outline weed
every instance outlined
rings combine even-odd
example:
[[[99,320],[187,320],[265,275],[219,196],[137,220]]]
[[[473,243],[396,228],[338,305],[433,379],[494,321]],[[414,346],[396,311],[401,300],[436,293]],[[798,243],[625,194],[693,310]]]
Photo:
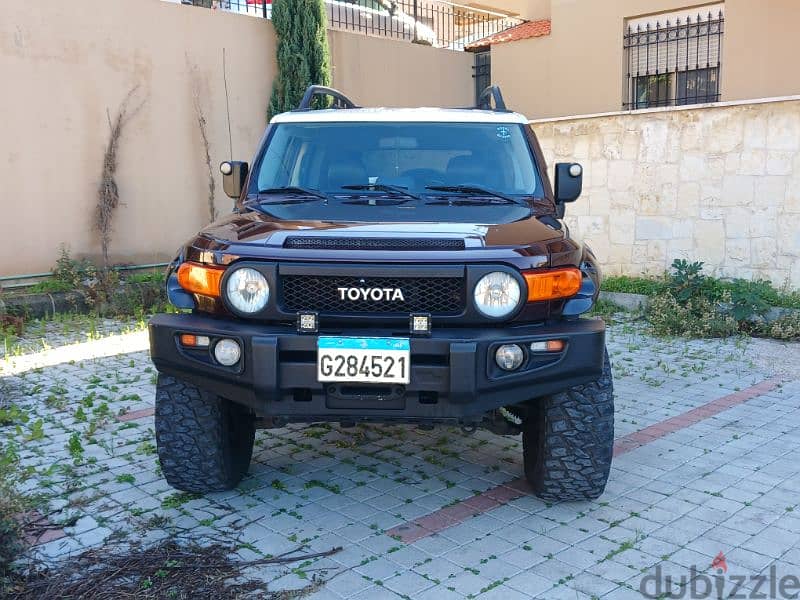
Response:
[[[611,301],[603,299],[599,299],[594,305],[588,315],[589,316],[597,316],[602,317],[608,321],[615,314],[626,311],[625,309],[617,304]]]
[[[70,455],[74,460],[75,463],[78,463],[81,459],[83,455],[84,451],[80,438],[80,434],[78,432],[74,432],[70,437],[66,446],[67,449]]]
[[[30,426],[30,433],[25,437],[26,441],[33,441],[43,439],[45,436],[43,426],[43,420],[39,419]]]
[[[27,423],[29,419],[27,413],[14,404],[11,404],[0,408],[0,426],[10,425],[16,423]]]
[[[310,480],[304,484],[305,489],[310,489],[314,487],[319,487],[327,490],[335,494],[340,494],[341,492],[340,486],[336,484],[332,484],[324,482],[317,480]]]
[[[171,494],[162,500],[161,505],[162,509],[175,509],[179,508],[184,504],[192,500],[198,499],[202,495],[186,492],[178,492]]]

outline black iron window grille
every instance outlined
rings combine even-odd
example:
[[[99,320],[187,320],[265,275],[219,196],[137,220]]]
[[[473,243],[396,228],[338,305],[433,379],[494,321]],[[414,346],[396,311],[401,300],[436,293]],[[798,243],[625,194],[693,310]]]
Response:
[[[325,0],[328,25],[331,29],[349,31],[456,50],[463,50],[466,45],[521,24],[521,19],[509,17],[504,14],[450,3],[444,0]],[[180,0],[184,4],[190,4],[271,19],[273,0]]]
[[[479,103],[479,99],[484,90],[491,85],[491,55],[489,50],[481,52],[476,52],[474,57],[473,74],[476,106]]]
[[[626,82],[626,97],[622,108],[634,109],[715,102],[720,100],[720,74],[724,27],[724,13],[720,11],[715,15],[711,13],[667,21],[628,26],[623,39],[627,67]]]

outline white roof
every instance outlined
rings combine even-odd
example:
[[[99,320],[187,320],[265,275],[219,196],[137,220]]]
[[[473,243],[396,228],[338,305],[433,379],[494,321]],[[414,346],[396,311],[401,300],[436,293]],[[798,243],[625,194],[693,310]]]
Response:
[[[274,116],[270,123],[305,122],[445,122],[527,124],[529,120],[524,116],[518,113],[471,109],[423,108],[376,108],[334,109],[299,111],[287,112]]]

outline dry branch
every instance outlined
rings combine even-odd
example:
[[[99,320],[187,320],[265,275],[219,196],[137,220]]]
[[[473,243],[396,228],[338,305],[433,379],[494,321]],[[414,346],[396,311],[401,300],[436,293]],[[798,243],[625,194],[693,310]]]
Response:
[[[117,113],[116,117],[112,120],[110,113],[107,109],[107,117],[110,130],[109,138],[104,155],[102,173],[98,193],[98,200],[95,212],[95,220],[94,225],[100,236],[104,268],[108,269],[108,251],[111,238],[113,215],[120,201],[118,185],[115,178],[118,165],[118,149],[124,125],[142,108],[144,100],[133,109],[129,109],[129,104],[139,87],[135,85],[124,98]]]
[[[257,597],[272,600],[301,597],[316,590],[321,582],[315,579],[304,590],[293,590],[291,597],[285,592],[267,592],[264,582],[251,579],[244,572],[253,566],[278,565],[328,556],[342,550],[338,548],[311,554],[283,556],[249,561],[234,560],[231,556],[234,549],[219,543],[204,547],[197,545],[181,545],[171,540],[159,545],[145,549],[115,552],[106,547],[87,551],[65,562],[57,569],[31,573],[27,578],[19,581],[8,597],[18,600],[54,598],[109,600],[164,598],[208,598],[221,599],[251,597],[254,592],[258,592]]]
[[[208,177],[208,191],[207,204],[210,223],[216,220],[217,214],[214,201],[215,193],[215,186],[214,171],[211,160],[207,123],[201,101],[201,82],[200,77],[197,71],[197,65],[191,65],[187,54],[186,60],[190,73],[190,81],[193,104],[203,147],[204,159]]]

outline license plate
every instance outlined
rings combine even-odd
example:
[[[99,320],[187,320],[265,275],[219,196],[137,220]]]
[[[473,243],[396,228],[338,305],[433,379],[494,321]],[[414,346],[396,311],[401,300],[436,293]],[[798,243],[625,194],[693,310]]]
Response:
[[[317,365],[318,381],[323,382],[392,383],[406,384],[410,383],[410,344],[408,339],[392,338],[319,337],[318,342],[318,354]]]

